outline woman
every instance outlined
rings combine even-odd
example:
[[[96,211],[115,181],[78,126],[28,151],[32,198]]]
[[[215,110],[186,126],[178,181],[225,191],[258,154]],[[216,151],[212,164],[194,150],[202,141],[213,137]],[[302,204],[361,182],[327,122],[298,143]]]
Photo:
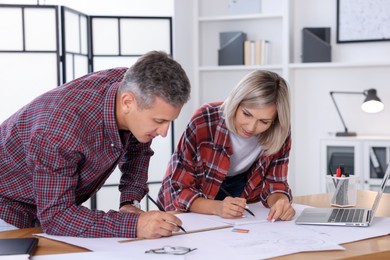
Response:
[[[232,91],[225,101],[206,104],[199,108],[194,114],[180,140],[176,150],[171,159],[159,193],[158,202],[165,210],[176,210],[218,215],[224,218],[235,218],[243,216],[247,203],[261,201],[263,205],[270,208],[267,219],[271,221],[279,220],[290,220],[295,214],[295,210],[291,207],[292,195],[287,180],[289,154],[291,145],[290,126],[290,106],[288,89],[285,80],[275,73],[270,71],[258,70],[246,75]]]

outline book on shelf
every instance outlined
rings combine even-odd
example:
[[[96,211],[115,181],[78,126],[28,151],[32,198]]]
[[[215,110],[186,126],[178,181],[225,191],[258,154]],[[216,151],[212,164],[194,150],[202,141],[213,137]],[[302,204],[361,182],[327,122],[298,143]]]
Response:
[[[252,55],[253,51],[252,50],[252,46],[254,46],[252,41],[246,40],[244,43],[244,65],[253,65],[254,63],[254,55]]]
[[[31,256],[35,251],[38,245],[38,238],[9,238],[5,239],[0,239],[0,259],[6,259],[19,260],[30,259]]]
[[[269,41],[265,40],[248,40],[244,42],[244,64],[247,65],[264,65],[269,63]]]

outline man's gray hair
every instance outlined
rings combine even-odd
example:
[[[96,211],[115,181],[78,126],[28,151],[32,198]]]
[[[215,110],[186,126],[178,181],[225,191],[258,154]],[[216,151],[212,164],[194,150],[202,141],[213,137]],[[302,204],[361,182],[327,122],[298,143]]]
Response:
[[[160,51],[151,51],[140,57],[134,65],[129,68],[122,81],[119,88],[120,93],[131,92],[134,94],[138,105],[141,109],[147,109],[153,106],[156,97],[161,98],[168,103],[176,107],[181,107],[190,99],[190,82],[184,70],[179,63],[172,59],[167,53]]]

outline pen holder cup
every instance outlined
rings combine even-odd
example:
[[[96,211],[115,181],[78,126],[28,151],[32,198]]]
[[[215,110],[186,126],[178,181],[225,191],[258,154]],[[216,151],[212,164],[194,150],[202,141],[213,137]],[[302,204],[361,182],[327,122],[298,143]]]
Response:
[[[327,189],[329,196],[331,206],[342,207],[351,207],[356,206],[357,190],[359,179],[359,177],[354,175],[350,175],[350,177],[334,177],[327,175],[326,177]]]

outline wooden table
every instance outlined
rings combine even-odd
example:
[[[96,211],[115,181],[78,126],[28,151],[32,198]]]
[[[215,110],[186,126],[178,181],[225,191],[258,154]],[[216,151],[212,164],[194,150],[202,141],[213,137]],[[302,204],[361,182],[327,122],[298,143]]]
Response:
[[[274,258],[278,260],[287,259],[305,260],[306,259],[360,259],[390,259],[390,235],[378,237],[341,245],[347,249],[344,251],[325,251],[300,253]],[[39,237],[39,241],[38,248],[34,255],[57,254],[80,252],[86,252],[89,250],[75,246],[45,238]],[[293,199],[295,203],[319,207],[329,207],[328,194],[319,194],[317,195],[298,196]],[[0,238],[33,237],[33,234],[42,232],[41,228],[28,228],[17,230],[0,232]],[[362,190],[358,190],[357,207],[371,208],[377,192]],[[390,194],[384,193],[375,216],[386,216],[390,217]]]

